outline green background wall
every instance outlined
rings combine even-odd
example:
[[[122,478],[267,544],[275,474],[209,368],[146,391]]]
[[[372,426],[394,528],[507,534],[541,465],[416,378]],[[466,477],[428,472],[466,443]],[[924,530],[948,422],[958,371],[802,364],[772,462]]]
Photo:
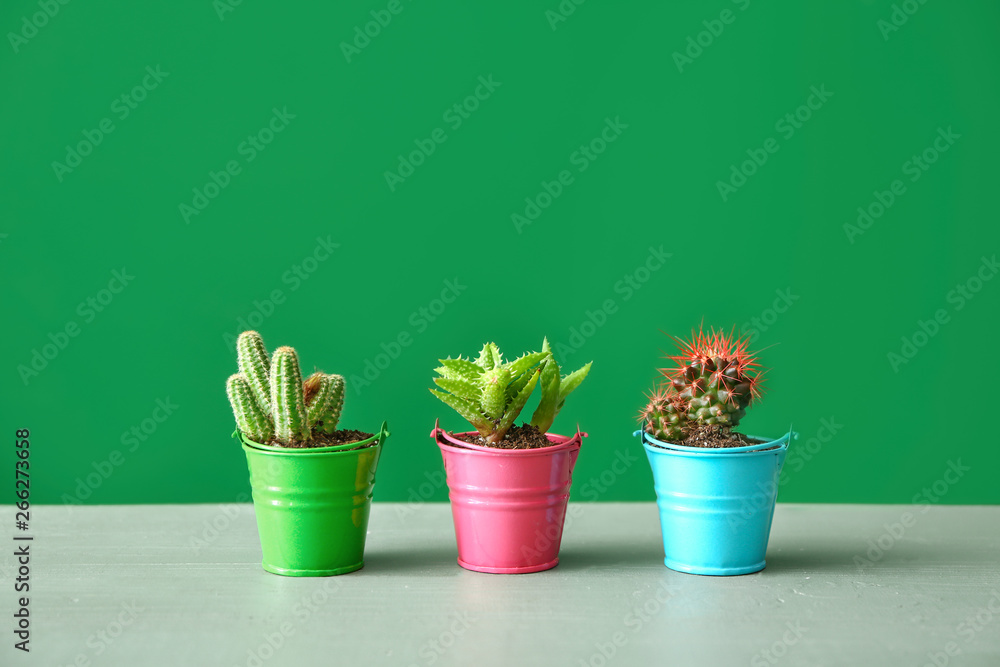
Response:
[[[428,435],[438,415],[450,429],[463,425],[426,391],[437,357],[472,353],[493,338],[511,355],[539,345],[544,334],[560,345],[564,368],[594,360],[593,372],[556,421],[556,431],[589,430],[576,475],[574,499],[652,500],[651,476],[632,433],[633,418],[668,342],[661,330],[682,335],[699,324],[751,329],[770,373],[769,393],[743,423],[747,433],[780,434],[792,421],[802,436],[790,456],[780,497],[783,501],[908,502],[960,464],[937,503],[997,503],[996,347],[1000,283],[990,262],[999,248],[997,189],[1000,7],[993,2],[861,3],[561,3],[518,2],[476,7],[424,2],[218,4],[203,0],[155,6],[69,2],[47,19],[36,2],[4,2],[0,14],[7,43],[0,57],[4,102],[0,260],[4,290],[3,429],[31,428],[35,502],[227,502],[247,492],[245,459],[234,441],[223,381],[236,368],[231,340],[250,316],[270,347],[295,345],[305,365],[352,377],[345,424],[371,430],[387,418],[393,431],[379,473],[378,500],[445,500],[440,458]],[[182,214],[197,196],[232,160],[234,174],[197,215]],[[562,190],[526,225],[512,219],[564,172]],[[385,175],[430,138],[445,139],[400,181]],[[67,326],[75,332],[35,376],[23,372]],[[892,205],[857,229],[858,209],[887,201],[897,179]],[[101,134],[99,144],[77,162],[66,148]],[[373,13],[388,23],[366,42],[358,36]],[[754,155],[762,162],[743,182],[731,172]],[[254,148],[248,139],[273,122],[283,129]],[[453,304],[434,303],[451,281],[460,285]],[[411,342],[393,359],[378,356],[402,336]],[[119,293],[104,292],[117,270],[129,276]],[[156,410],[158,400],[174,404],[170,416]]]

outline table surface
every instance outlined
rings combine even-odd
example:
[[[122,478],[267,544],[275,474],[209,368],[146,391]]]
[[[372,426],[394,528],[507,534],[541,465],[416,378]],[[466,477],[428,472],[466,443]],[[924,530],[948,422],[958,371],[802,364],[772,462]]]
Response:
[[[35,538],[31,545],[31,654],[13,650],[13,548],[0,561],[4,579],[2,665],[250,666],[369,665],[583,666],[626,665],[957,665],[963,667],[1000,665],[1000,507],[813,505],[778,504],[764,572],[727,578],[686,575],[665,569],[656,506],[651,503],[570,504],[560,564],[551,571],[526,575],[487,575],[459,569],[448,504],[374,504],[364,570],[331,578],[286,578],[263,572],[252,505],[43,506],[32,509]]]

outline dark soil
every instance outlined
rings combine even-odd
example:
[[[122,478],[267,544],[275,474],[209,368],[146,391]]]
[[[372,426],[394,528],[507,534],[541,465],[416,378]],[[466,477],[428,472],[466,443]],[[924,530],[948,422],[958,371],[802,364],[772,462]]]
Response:
[[[738,447],[757,444],[762,441],[752,439],[745,435],[731,431],[730,427],[714,425],[701,425],[692,429],[683,441],[669,441],[684,446],[716,449]]]
[[[509,429],[503,440],[495,444],[487,443],[485,439],[477,433],[469,435],[455,435],[455,438],[473,444],[499,449],[532,449],[545,447],[553,445],[534,425],[524,424],[520,426],[514,426]]]
[[[292,449],[309,449],[358,442],[373,437],[374,434],[352,429],[336,430],[332,434],[314,433],[312,438],[309,442],[288,444],[273,440],[269,445]]]

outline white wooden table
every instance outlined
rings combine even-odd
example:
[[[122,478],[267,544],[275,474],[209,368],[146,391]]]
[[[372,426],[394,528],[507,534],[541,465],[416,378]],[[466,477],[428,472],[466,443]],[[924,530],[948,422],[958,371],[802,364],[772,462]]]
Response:
[[[14,650],[13,548],[4,549],[0,665],[244,666],[377,665],[629,666],[642,665],[832,665],[997,667],[1000,663],[1000,507],[929,507],[836,505],[778,505],[764,572],[740,577],[718,578],[679,574],[664,567],[656,507],[650,503],[571,504],[558,568],[531,575],[486,575],[459,569],[448,504],[374,504],[364,570],[349,575],[312,579],[283,578],[263,572],[251,505],[42,506],[33,509],[30,655]]]

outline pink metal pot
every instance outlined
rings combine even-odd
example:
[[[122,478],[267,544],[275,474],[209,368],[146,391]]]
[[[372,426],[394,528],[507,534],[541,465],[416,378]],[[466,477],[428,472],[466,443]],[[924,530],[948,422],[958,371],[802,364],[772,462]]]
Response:
[[[556,566],[572,479],[572,473],[585,433],[579,432],[570,437],[546,433],[546,437],[554,444],[545,448],[509,450],[486,447],[467,443],[444,431],[436,423],[431,435],[441,449],[448,484],[458,548],[458,564],[465,569],[490,573],[526,573],[542,571]]]

